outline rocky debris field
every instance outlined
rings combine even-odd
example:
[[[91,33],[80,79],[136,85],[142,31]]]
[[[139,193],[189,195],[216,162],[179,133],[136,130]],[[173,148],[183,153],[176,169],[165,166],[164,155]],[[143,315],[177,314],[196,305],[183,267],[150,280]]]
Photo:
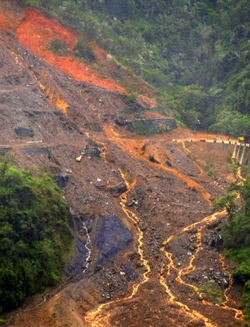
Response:
[[[237,310],[242,290],[240,286],[232,285],[230,274],[235,264],[224,259],[220,239],[220,225],[226,218],[224,213],[211,216],[211,201],[225,194],[225,189],[234,178],[225,164],[230,154],[219,145],[202,143],[173,143],[172,139],[198,138],[200,134],[193,134],[190,130],[179,127],[168,134],[145,136],[138,136],[118,126],[114,121],[124,115],[123,111],[127,106],[121,93],[82,81],[77,81],[35,55],[17,41],[14,32],[0,33],[0,148],[2,153],[11,157],[16,167],[35,171],[34,167],[42,167],[53,176],[62,189],[69,212],[69,222],[75,236],[75,246],[64,267],[62,284],[29,298],[18,310],[3,315],[7,326],[137,326],[219,326],[236,326],[242,321],[241,313]],[[216,178],[208,177],[204,167],[208,158],[212,161]],[[89,148],[102,150],[90,152]],[[80,160],[76,160],[84,152]]]

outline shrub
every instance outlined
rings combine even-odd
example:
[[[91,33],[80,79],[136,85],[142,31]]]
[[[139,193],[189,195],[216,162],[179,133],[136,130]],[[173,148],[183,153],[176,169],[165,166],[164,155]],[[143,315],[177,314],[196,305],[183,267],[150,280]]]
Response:
[[[213,167],[213,163],[208,159],[206,162],[205,167],[204,165],[204,170],[207,171],[207,175],[213,178],[214,179],[216,178],[215,173],[217,170],[216,171]]]
[[[235,283],[240,283],[245,285],[241,304],[239,308],[243,309],[243,313],[248,320],[250,317],[250,235],[250,211],[249,207],[250,203],[250,175],[248,169],[248,174],[242,184],[231,183],[230,187],[227,190],[227,194],[218,200],[214,202],[213,209],[223,208],[226,207],[229,220],[222,225],[222,231],[224,243],[226,250],[226,257],[238,263],[238,268],[232,273],[232,277]],[[241,208],[235,201],[236,197],[236,193],[231,193],[232,191],[236,191],[240,193],[241,201],[242,199]]]
[[[44,47],[48,50],[51,50],[54,54],[64,56],[67,54],[66,43],[66,41],[59,40],[58,38],[55,38],[50,41],[49,45],[47,45]]]
[[[125,103],[130,105],[133,106],[134,106],[137,98],[137,96],[134,92],[132,88],[133,87],[126,87],[124,92],[123,94],[127,95],[125,99],[124,100]]]
[[[92,47],[92,43],[90,43],[86,45],[83,38],[79,36],[78,40],[75,45],[74,50],[74,55],[79,58],[87,61],[88,62],[92,62],[96,60],[96,58]]]

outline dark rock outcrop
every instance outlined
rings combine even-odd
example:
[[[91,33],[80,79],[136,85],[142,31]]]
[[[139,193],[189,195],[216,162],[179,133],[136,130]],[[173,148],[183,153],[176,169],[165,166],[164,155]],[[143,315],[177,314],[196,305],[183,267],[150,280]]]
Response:
[[[22,137],[33,137],[34,135],[34,131],[31,129],[26,128],[22,127],[15,127],[15,131],[17,135],[17,136]]]
[[[71,264],[69,267],[67,267],[66,275],[70,275],[74,272],[79,269],[84,269],[84,264],[86,261],[88,251],[84,243],[82,242],[78,239],[76,239],[75,242],[75,248],[77,255],[75,259]]]
[[[58,186],[62,189],[66,187],[68,182],[68,176],[63,176],[57,175],[55,176],[54,177],[54,178]]]
[[[23,149],[25,150],[24,151],[29,154],[31,155],[35,155],[39,153],[40,153],[47,156],[50,161],[51,157],[50,153],[48,149],[43,147],[27,147]]]
[[[97,263],[95,270],[98,271],[103,264],[111,258],[113,257],[119,252],[128,246],[133,240],[132,234],[124,224],[120,218],[115,216],[101,216],[97,222],[96,231],[95,244],[99,251],[100,257]]]
[[[110,193],[115,197],[119,197],[119,195],[120,195],[125,192],[126,192],[128,188],[127,189],[127,185],[123,182],[120,183],[115,186],[110,188]]]

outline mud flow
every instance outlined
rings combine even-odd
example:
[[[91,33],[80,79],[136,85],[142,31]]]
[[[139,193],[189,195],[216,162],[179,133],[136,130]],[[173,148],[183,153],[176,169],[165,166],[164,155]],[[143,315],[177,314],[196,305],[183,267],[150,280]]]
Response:
[[[224,163],[232,156],[242,164],[248,159],[248,150],[217,135],[200,135],[179,126],[168,133],[141,136],[125,127],[140,119],[147,123],[147,128],[156,124],[173,124],[173,117],[164,117],[147,109],[157,106],[153,91],[136,77],[122,68],[93,42],[93,49],[96,56],[96,67],[106,66],[106,78],[100,77],[100,71],[73,57],[73,49],[79,33],[55,18],[33,7],[23,10],[4,0],[0,12],[0,149],[3,155],[9,154],[17,168],[44,167],[62,189],[69,212],[69,222],[74,235],[74,248],[67,257],[63,272],[62,283],[26,300],[19,309],[4,315],[5,326],[65,326],[174,327],[178,326],[195,327],[223,327],[244,324],[242,313],[238,308],[243,288],[232,284],[231,273],[236,265],[224,258],[220,226],[227,218],[225,211],[211,213],[212,201],[224,195],[231,181],[240,181],[240,174],[235,177]],[[132,84],[136,86],[139,94],[136,105],[139,109],[130,116],[126,113],[127,108],[125,87]],[[45,44],[57,37],[67,42],[68,56],[58,56],[45,49]],[[212,162],[216,176],[209,177],[204,167],[208,159]],[[92,41],[85,36],[87,43]]]

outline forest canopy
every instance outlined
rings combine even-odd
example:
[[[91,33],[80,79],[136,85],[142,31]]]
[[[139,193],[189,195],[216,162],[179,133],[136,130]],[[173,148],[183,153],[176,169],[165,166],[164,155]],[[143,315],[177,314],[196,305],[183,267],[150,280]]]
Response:
[[[243,311],[246,317],[250,318],[250,166],[248,169],[248,173],[245,180],[241,184],[231,183],[230,187],[227,190],[227,194],[218,200],[214,202],[214,210],[226,207],[228,215],[228,221],[222,225],[222,229],[224,244],[226,251],[226,257],[238,263],[239,267],[232,274],[233,279],[235,282],[244,284],[244,288],[243,299],[240,307]],[[235,200],[237,196],[234,190],[240,194],[241,202],[237,204]]]
[[[72,240],[72,235],[67,222],[66,207],[63,201],[61,191],[54,181],[43,172],[40,173],[39,177],[34,177],[30,172],[24,171],[19,171],[9,165],[7,161],[0,161],[0,314],[4,312],[18,307],[27,296],[42,290],[44,287],[58,283],[61,278],[61,271],[64,261],[64,253],[71,248]]]
[[[212,132],[223,133],[235,137],[241,134],[245,134],[250,127],[249,109],[250,101],[250,41],[250,6],[248,0],[173,0],[169,1],[161,0],[156,1],[126,0],[117,1],[113,0],[71,0],[67,1],[57,0],[25,0],[26,4],[37,6],[48,11],[84,33],[130,70],[155,88],[160,103],[174,111],[176,118],[192,128],[200,127],[197,120],[201,121],[201,127]],[[230,127],[225,128],[225,113],[230,115]]]

